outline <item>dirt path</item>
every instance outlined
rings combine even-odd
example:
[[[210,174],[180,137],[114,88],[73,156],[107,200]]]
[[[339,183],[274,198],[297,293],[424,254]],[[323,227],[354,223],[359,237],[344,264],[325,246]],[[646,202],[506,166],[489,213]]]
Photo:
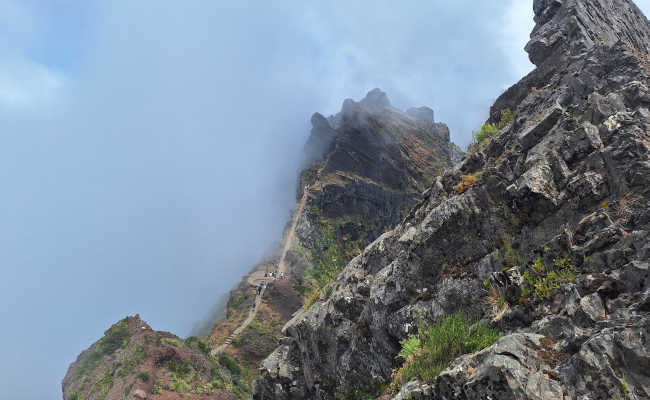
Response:
[[[295,236],[295,231],[298,222],[304,210],[309,192],[305,190],[292,219],[292,223],[288,232],[278,265],[278,273],[287,274],[285,260],[287,254]],[[255,297],[255,307],[249,311],[249,315],[231,334],[223,343],[210,352],[214,356],[223,352],[241,332],[243,332],[254,319],[261,304],[265,289],[263,289],[261,293]],[[267,279],[261,271],[257,271],[249,276],[248,283],[254,286],[258,286],[263,281]]]

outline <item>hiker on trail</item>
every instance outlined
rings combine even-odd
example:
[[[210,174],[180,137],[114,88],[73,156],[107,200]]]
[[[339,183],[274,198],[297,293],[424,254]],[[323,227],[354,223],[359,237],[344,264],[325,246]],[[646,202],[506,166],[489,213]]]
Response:
[[[259,284],[257,287],[257,294],[260,295],[263,288],[262,284]]]
[[[252,309],[255,309],[256,305],[256,303],[254,300],[252,303]]]

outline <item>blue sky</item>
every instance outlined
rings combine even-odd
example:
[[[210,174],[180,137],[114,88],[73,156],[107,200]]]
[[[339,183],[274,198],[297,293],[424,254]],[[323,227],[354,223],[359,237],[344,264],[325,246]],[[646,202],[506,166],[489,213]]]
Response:
[[[375,86],[384,89],[396,106],[432,106],[437,120],[449,123],[454,141],[465,146],[498,94],[532,68],[522,50],[532,25],[532,2],[521,0],[495,2],[468,0],[419,2],[361,1],[230,2],[141,0],[137,1],[0,0],[0,117],[2,121],[0,155],[0,227],[0,254],[4,255],[0,285],[0,352],[2,359],[0,386],[13,399],[61,399],[60,382],[70,362],[112,323],[126,315],[138,313],[155,328],[185,335],[279,238],[293,200],[297,164],[313,112],[336,113],[345,97],[358,99]],[[639,4],[646,10],[650,0]]]

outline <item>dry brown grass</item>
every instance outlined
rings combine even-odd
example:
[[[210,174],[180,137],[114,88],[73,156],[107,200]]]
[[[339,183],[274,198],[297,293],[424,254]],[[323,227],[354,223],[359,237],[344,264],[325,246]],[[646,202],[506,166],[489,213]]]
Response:
[[[501,290],[492,285],[491,284],[488,293],[487,301],[491,308],[491,311],[494,316],[491,322],[498,322],[503,316],[506,312],[510,310],[510,307],[503,294]]]
[[[482,175],[483,171],[480,171],[473,174],[465,175],[464,174],[461,178],[462,182],[457,185],[456,190],[458,193],[462,193],[477,182],[478,178]]]

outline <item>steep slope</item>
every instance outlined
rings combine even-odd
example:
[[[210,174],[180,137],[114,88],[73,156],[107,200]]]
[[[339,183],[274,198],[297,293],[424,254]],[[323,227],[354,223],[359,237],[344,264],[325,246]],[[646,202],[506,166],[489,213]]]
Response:
[[[305,302],[309,304],[327,293],[329,283],[360,250],[387,229],[399,223],[407,210],[421,200],[421,190],[446,168],[451,167],[452,149],[456,158],[459,154],[449,139],[449,130],[444,124],[434,123],[433,110],[423,107],[403,112],[391,106],[386,94],[376,89],[359,102],[346,100],[340,113],[327,119],[316,113],[312,118],[313,129],[305,148],[305,166],[300,178],[297,206],[282,243],[276,253],[261,261],[230,295],[225,319],[216,323],[208,337],[181,339],[167,332],[156,332],[137,317],[128,317],[107,330],[105,336],[82,353],[70,367],[63,382],[64,400],[119,399],[173,399],[179,395],[191,399],[232,399],[248,397],[257,365],[280,344],[281,328]],[[286,273],[287,278],[274,280],[265,275],[274,270]],[[256,292],[256,286],[263,282],[269,285],[259,296]]]
[[[371,398],[382,393],[391,398],[390,382],[398,392],[394,399],[575,399],[650,398],[650,283],[648,272],[650,253],[650,95],[648,91],[650,34],[648,21],[630,0],[534,0],[535,26],[526,49],[537,68],[498,98],[491,110],[490,126],[500,130],[493,138],[477,144],[460,165],[438,178],[403,222],[371,243],[330,285],[331,289],[285,326],[283,344],[263,362],[262,379],[256,383],[254,399],[295,399]],[[425,348],[427,336],[459,311],[482,322],[469,329],[475,331],[489,323],[503,334],[497,342],[481,351],[457,358],[440,374],[426,374],[418,369],[436,349]],[[414,381],[398,381],[405,370],[414,371]],[[397,356],[402,348],[410,353],[405,362]]]
[[[385,93],[376,88],[359,102],[345,99],[341,112],[328,118],[316,113],[311,117],[312,129],[304,150],[304,166],[299,178],[296,209],[277,253],[259,264],[231,294],[226,319],[217,323],[208,338],[208,343],[219,351],[225,352],[243,364],[254,368],[278,346],[283,325],[305,304],[309,305],[329,290],[328,284],[359,251],[389,228],[398,224],[408,210],[421,199],[421,191],[445,168],[451,167],[452,145],[446,125],[434,122],[433,111],[426,107],[410,109],[405,112],[391,106]],[[250,307],[255,298],[255,286],[263,282],[268,284],[254,318],[250,320]],[[275,280],[265,275],[279,269],[286,273],[287,279]],[[240,328],[247,322],[245,329]]]

